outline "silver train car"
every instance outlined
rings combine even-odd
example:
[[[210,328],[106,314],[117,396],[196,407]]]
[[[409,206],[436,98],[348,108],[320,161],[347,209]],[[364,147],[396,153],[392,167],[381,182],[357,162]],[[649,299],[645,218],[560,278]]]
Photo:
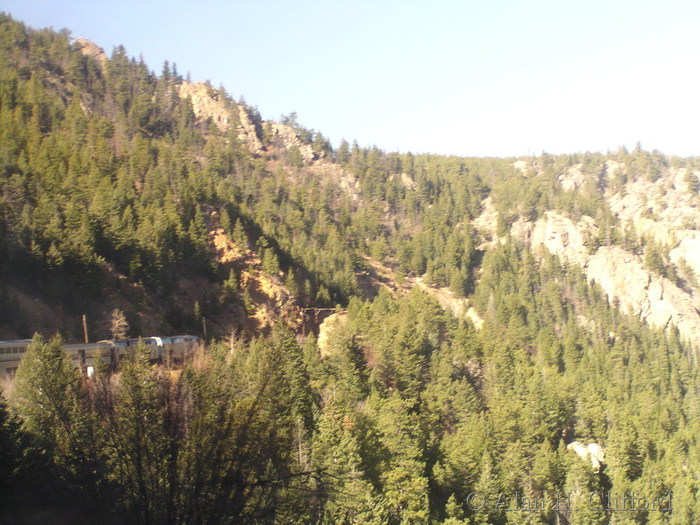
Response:
[[[199,337],[192,335],[180,335],[171,337],[155,336],[137,339],[115,340],[105,340],[94,343],[65,344],[63,348],[74,366],[80,368],[89,377],[94,371],[95,363],[97,359],[117,369],[120,361],[128,357],[139,344],[143,342],[150,351],[152,361],[170,364],[178,362],[188,356],[192,355],[199,345]],[[7,380],[13,379],[20,362],[24,358],[28,346],[33,342],[30,338],[20,340],[0,341],[0,378]]]

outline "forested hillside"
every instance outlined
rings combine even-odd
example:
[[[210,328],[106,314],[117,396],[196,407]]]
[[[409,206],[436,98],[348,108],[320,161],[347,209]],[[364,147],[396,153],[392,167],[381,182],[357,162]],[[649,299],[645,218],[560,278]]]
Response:
[[[0,337],[15,338],[41,333],[0,402],[0,522],[131,523],[355,523],[359,524],[694,523],[700,521],[700,379],[697,366],[700,332],[700,203],[697,159],[672,158],[643,150],[493,159],[391,153],[344,142],[334,147],[320,132],[302,127],[294,113],[271,122],[221,88],[187,80],[168,62],[159,75],[118,47],[108,56],[94,44],[49,30],[33,30],[3,14],[0,18]],[[86,379],[62,357],[61,344],[81,337],[80,314],[89,313],[91,340],[108,338],[111,311],[124,310],[133,335],[200,331],[206,317],[210,342],[192,359],[174,369],[150,363],[144,349],[117,372],[101,366]],[[320,327],[303,309],[337,307],[336,313]]]

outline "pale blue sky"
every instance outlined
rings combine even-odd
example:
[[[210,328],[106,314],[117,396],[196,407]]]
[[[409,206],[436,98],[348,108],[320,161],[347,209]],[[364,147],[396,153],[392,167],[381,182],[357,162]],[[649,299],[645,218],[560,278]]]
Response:
[[[302,125],[324,132],[336,146],[341,138],[388,150],[483,156],[615,150],[622,145],[632,148],[638,140],[646,148],[684,156],[700,154],[700,2],[687,0],[594,0],[571,2],[566,0],[392,1],[273,0],[218,2],[146,1],[0,0],[0,9],[33,27],[68,28],[74,37],[87,37],[110,52],[115,45],[123,44],[131,56],[142,55],[151,68],[160,73],[164,59],[176,63],[181,74],[191,73],[192,80],[207,80],[258,107],[265,119],[296,111]]]

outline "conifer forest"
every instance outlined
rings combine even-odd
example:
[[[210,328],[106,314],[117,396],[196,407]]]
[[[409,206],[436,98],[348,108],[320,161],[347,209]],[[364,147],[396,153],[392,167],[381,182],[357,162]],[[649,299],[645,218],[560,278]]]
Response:
[[[389,152],[344,141],[334,146],[321,132],[303,126],[294,112],[273,121],[219,87],[185,78],[169,61],[156,73],[118,46],[110,54],[65,30],[33,29],[5,14],[0,15],[0,340],[33,339],[17,369],[0,384],[0,524],[471,524],[700,524],[700,179],[700,158],[680,158],[642,149],[513,158],[475,158]],[[117,368],[97,357],[89,375],[66,356],[65,344],[83,342],[82,314],[88,315],[85,337],[93,341],[180,334],[198,335],[198,349],[176,362],[155,361],[145,343],[134,346]]]

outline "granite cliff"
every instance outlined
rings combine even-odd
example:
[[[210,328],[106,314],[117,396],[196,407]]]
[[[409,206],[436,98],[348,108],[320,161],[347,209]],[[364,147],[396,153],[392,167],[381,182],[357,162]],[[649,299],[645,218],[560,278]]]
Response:
[[[669,168],[652,181],[646,178],[633,178],[624,185],[614,189],[609,186],[605,192],[605,200],[615,219],[635,238],[637,242],[597,246],[594,239],[602,224],[591,216],[581,215],[576,221],[563,213],[549,210],[535,222],[520,218],[511,224],[510,233],[512,237],[529,246],[535,253],[543,247],[567,263],[578,266],[590,282],[599,284],[611,302],[618,304],[623,313],[630,313],[656,328],[669,329],[673,326],[677,327],[681,336],[698,348],[700,344],[700,290],[697,279],[700,274],[700,212],[697,193],[692,191],[692,177],[697,177],[697,173],[678,168]],[[579,192],[587,180],[580,166],[574,166],[558,177],[565,192]],[[661,275],[657,268],[650,268],[646,255],[650,251],[649,242],[657,243],[666,255],[666,275]],[[484,202],[483,214],[475,223],[492,235],[495,230],[493,223],[495,213],[490,202]],[[607,161],[606,180],[612,179],[625,168],[621,163]]]

